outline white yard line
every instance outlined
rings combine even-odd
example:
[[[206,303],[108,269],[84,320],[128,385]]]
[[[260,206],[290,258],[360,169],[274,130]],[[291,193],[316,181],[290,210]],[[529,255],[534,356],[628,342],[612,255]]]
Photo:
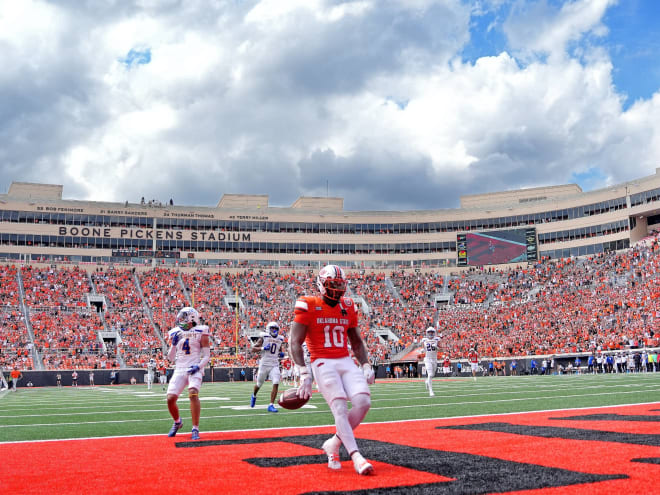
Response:
[[[527,401],[549,400],[549,397],[525,397],[523,398],[516,398],[487,401],[470,401],[446,403],[442,403],[432,402],[428,404],[420,404],[378,407],[372,408],[372,411],[432,407],[436,408],[443,407],[452,407],[464,405],[494,404]],[[168,417],[167,418],[135,419],[79,422],[65,422],[33,424],[6,424],[0,425],[0,429],[5,428],[36,427],[54,427],[86,424],[109,424],[143,422],[154,421],[173,421]],[[557,396],[550,397],[553,399],[562,399],[580,397],[595,397],[611,395],[615,395],[639,393],[639,390],[626,392],[612,392],[593,394],[577,394]],[[204,419],[232,418],[262,416],[267,416],[273,413],[254,413],[250,414],[203,415]],[[290,411],[296,415],[302,413],[307,414],[328,414],[327,409],[315,411]],[[519,414],[515,412],[504,413],[505,414]],[[660,388],[653,390],[660,393]],[[604,407],[618,407],[616,406],[601,406]],[[446,418],[433,418],[436,419],[448,419]],[[624,404],[620,406],[625,406],[630,404]]]
[[[524,411],[463,416],[455,416],[439,418],[428,418],[397,420],[374,422],[364,422],[361,424],[391,424],[411,422],[432,421],[442,421],[469,418],[493,417],[526,414],[532,414],[553,412],[555,413],[573,411],[590,410],[609,409],[623,407],[629,407],[660,404],[659,402],[644,402],[642,403],[585,407],[573,408],[551,409],[531,411]],[[0,442],[0,445],[6,444],[78,441],[151,437],[162,437],[164,433],[157,434],[127,435],[57,439],[31,440]],[[204,434],[213,434],[268,431],[278,431],[291,429],[298,430],[322,428],[333,428],[335,424],[326,424],[324,425],[318,425],[287,427],[260,428],[210,431],[205,431]],[[321,411],[307,411],[303,414],[313,414]],[[253,414],[242,416],[255,416]],[[166,420],[171,422],[171,417]],[[268,414],[256,414],[264,416]],[[162,421],[160,420],[149,420],[152,421]]]

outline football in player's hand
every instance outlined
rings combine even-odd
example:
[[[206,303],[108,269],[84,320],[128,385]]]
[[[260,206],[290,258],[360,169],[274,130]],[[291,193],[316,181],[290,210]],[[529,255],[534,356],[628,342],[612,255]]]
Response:
[[[302,399],[298,397],[298,388],[292,388],[286,390],[279,395],[278,403],[282,408],[289,409],[296,409],[300,408],[307,403],[310,399]]]

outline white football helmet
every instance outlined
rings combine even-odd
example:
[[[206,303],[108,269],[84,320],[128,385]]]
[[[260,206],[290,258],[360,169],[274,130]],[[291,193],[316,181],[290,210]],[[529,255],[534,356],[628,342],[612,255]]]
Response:
[[[188,330],[193,327],[200,324],[200,317],[198,311],[191,307],[183,307],[178,313],[176,319],[176,325],[183,330]]]
[[[342,268],[336,265],[327,265],[320,270],[316,280],[317,287],[322,295],[333,301],[338,301],[345,294],[347,287],[347,282],[345,274]]]
[[[428,327],[426,330],[426,337],[430,339],[435,338],[436,334],[436,329],[433,327]]]
[[[268,323],[266,327],[266,331],[273,337],[277,337],[280,329],[279,324],[273,321],[272,321]]]

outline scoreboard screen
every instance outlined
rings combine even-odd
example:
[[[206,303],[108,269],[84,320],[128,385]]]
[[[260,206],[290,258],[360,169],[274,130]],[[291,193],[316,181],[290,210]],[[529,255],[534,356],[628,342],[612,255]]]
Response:
[[[480,266],[496,264],[515,263],[531,261],[536,261],[538,257],[536,232],[535,228],[503,230],[473,233],[462,233],[457,235],[457,266]]]

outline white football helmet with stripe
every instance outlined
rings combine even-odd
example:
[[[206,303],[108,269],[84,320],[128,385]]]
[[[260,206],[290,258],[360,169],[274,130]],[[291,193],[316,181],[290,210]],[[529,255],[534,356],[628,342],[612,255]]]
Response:
[[[342,268],[336,265],[327,265],[320,270],[316,280],[317,287],[322,295],[333,301],[338,301],[345,294],[347,287],[347,282],[345,274]]]
[[[176,325],[183,330],[188,330],[193,327],[200,324],[200,317],[198,311],[191,307],[183,307],[178,313],[176,319]]]

